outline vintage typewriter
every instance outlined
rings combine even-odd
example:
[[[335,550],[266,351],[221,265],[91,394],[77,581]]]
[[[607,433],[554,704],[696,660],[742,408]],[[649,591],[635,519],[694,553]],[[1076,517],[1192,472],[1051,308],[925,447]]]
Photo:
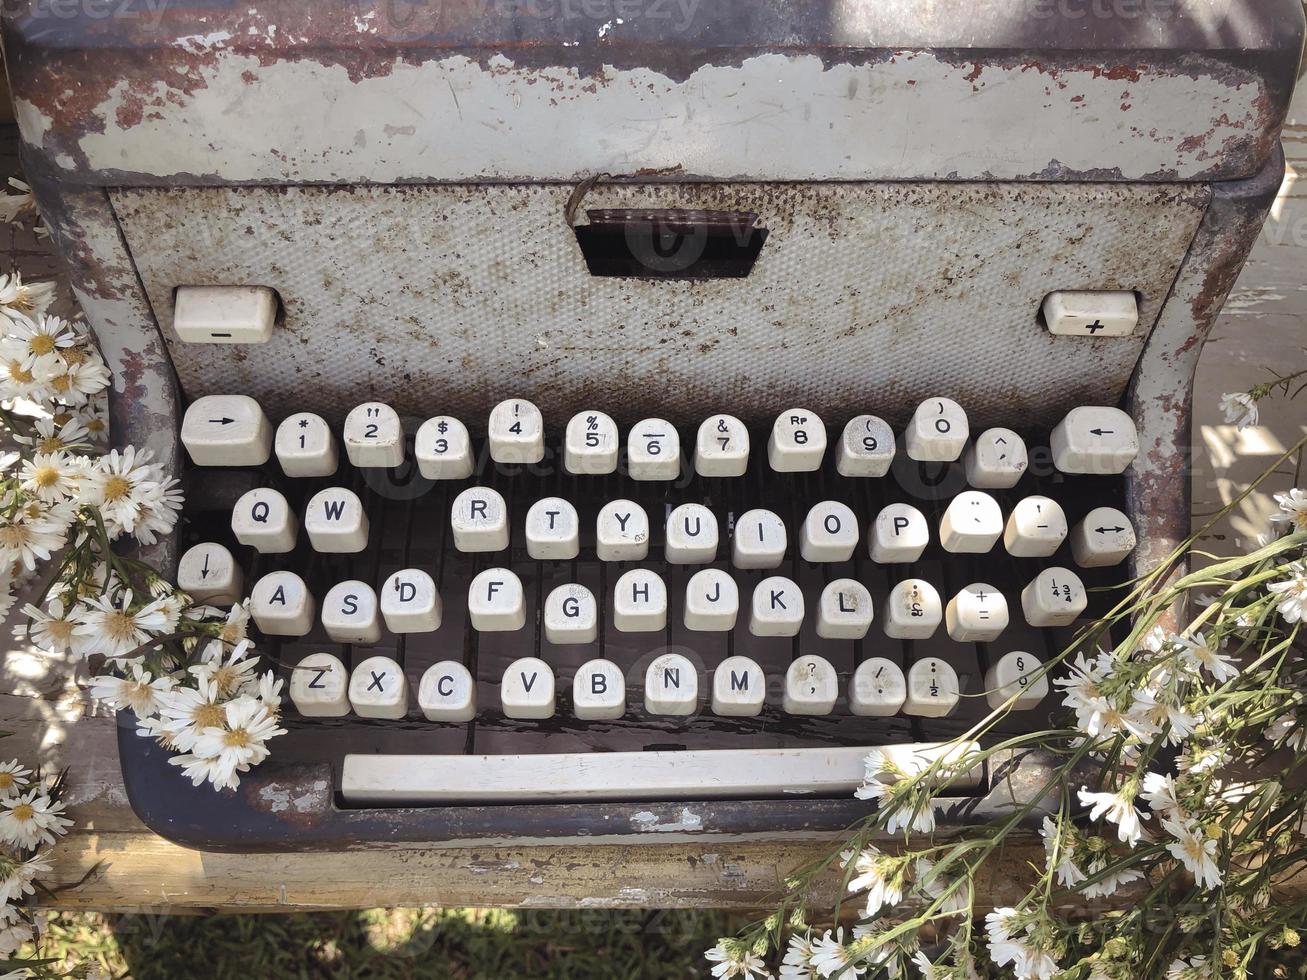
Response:
[[[999,0],[959,5],[708,0],[692,5],[563,6],[282,2],[125,7],[118,17],[24,2],[5,8],[5,47],[29,177],[115,375],[115,432],[185,469],[188,503],[179,534],[156,549],[192,594],[220,604],[248,596],[258,645],[287,678],[286,735],[234,793],[196,791],[125,718],[119,748],[131,803],[149,827],[194,847],[235,850],[387,846],[394,843],[806,835],[838,831],[871,811],[853,796],[870,745],[929,757],[999,702],[1015,699],[1000,734],[1046,722],[1057,701],[1040,667],[1188,534],[1188,406],[1195,359],[1282,180],[1278,135],[1300,59],[1303,15],[1297,0],[1176,0],[1160,8]],[[946,821],[978,820],[1038,791],[1040,762],[1034,754],[992,762],[951,787]]]

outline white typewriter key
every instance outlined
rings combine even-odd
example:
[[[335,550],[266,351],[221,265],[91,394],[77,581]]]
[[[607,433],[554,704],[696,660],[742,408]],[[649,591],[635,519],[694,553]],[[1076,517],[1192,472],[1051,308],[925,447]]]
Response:
[[[959,680],[953,667],[946,662],[935,658],[927,658],[918,661],[910,667],[907,675],[906,694],[902,711],[906,714],[923,717],[942,717],[951,713],[958,705],[960,698]]]
[[[643,560],[647,557],[650,533],[648,516],[640,505],[624,498],[605,504],[599,512],[596,521],[596,552],[599,560],[613,562]]]
[[[525,536],[528,555],[535,560],[571,560],[579,555],[579,519],[575,508],[567,501],[557,497],[547,497],[535,502],[528,511],[525,523]]]
[[[598,609],[596,598],[588,588],[579,584],[571,583],[558,586],[549,593],[544,608],[545,637],[550,644],[586,644],[594,641],[597,637]]]
[[[1138,308],[1135,293],[1127,291],[1077,290],[1051,292],[1042,303],[1042,310],[1049,333],[1056,335],[1071,335],[1091,337],[1113,337],[1130,336],[1138,325]]]
[[[320,553],[356,553],[366,549],[369,532],[369,522],[359,497],[350,489],[337,487],[324,489],[313,496],[306,507],[304,525],[314,550]]]
[[[869,590],[861,583],[851,578],[840,578],[827,584],[820,595],[816,628],[818,636],[830,639],[861,639],[866,635],[873,621],[873,602]]]
[[[292,571],[277,571],[265,575],[257,581],[251,591],[249,613],[261,632],[268,635],[283,636],[304,636],[312,630],[316,614],[316,604],[304,581]]]
[[[217,543],[205,542],[188,549],[179,561],[177,571],[177,587],[198,604],[230,605],[243,599],[243,577],[241,569],[228,549]]]
[[[689,630],[705,632],[725,632],[733,629],[738,618],[739,600],[738,587],[730,575],[719,569],[704,569],[694,574],[687,583],[684,613],[684,625]]]
[[[756,636],[795,636],[800,632],[805,612],[804,596],[795,582],[783,576],[773,576],[763,580],[756,585],[752,598],[749,631]]]
[[[965,412],[957,402],[945,397],[932,397],[920,403],[908,425],[905,434],[905,451],[910,459],[918,461],[938,461],[947,462],[957,460],[966,446],[969,436],[969,423]]]
[[[652,632],[664,629],[666,625],[668,603],[665,584],[657,574],[647,569],[633,569],[622,575],[614,586],[613,601],[614,614],[613,623],[616,629],[623,632]]]
[[[758,664],[751,659],[743,656],[732,656],[722,661],[714,671],[712,686],[712,710],[715,715],[726,717],[751,717],[759,714],[764,704],[766,691],[766,679]]]
[[[617,467],[620,445],[617,425],[610,416],[602,412],[590,410],[575,414],[566,427],[564,445],[564,467],[570,473],[577,475],[599,475],[613,473]]]
[[[702,422],[697,433],[695,451],[695,469],[698,475],[706,477],[742,477],[747,470],[750,448],[749,434],[742,422],[736,417],[722,414],[712,416]]]
[[[1015,696],[1012,706],[1015,710],[1028,710],[1037,707],[1048,694],[1049,688],[1042,662],[1036,656],[1020,651],[1014,651],[1005,655],[989,668],[985,675],[986,698],[991,709],[997,709]]]
[[[1074,527],[1070,535],[1070,546],[1075,563],[1083,568],[1110,566],[1120,564],[1136,547],[1136,536],[1131,522],[1122,511],[1111,507],[1099,507],[1090,511],[1083,520]]]
[[[264,554],[283,554],[293,550],[297,541],[298,523],[285,498],[280,492],[270,488],[257,488],[244,493],[233,507],[231,526],[234,535],[239,542],[252,547]]]
[[[950,638],[958,642],[993,642],[1009,624],[1009,613],[1006,598],[997,590],[985,583],[975,583],[965,587],[949,600],[945,612],[946,629]]]
[[[511,464],[533,464],[542,461],[544,453],[543,419],[540,411],[532,402],[522,399],[508,399],[497,404],[490,413],[488,425],[488,439],[490,456],[496,463]]]
[[[476,714],[475,684],[469,672],[463,664],[455,661],[440,661],[428,667],[419,681],[418,704],[427,720],[438,722],[458,723],[470,721]]]
[[[573,680],[573,713],[579,720],[613,720],[622,717],[625,711],[625,679],[620,669],[613,662],[603,659],[593,659],[584,664],[577,670]]]
[[[335,584],[323,599],[321,607],[321,622],[329,637],[335,642],[342,643],[368,645],[376,644],[381,638],[381,628],[376,594],[367,583],[355,579]]]
[[[647,669],[645,677],[644,704],[646,712],[656,715],[688,716],[698,708],[698,672],[692,663],[681,654],[667,653],[654,658]]]
[[[459,420],[450,416],[437,416],[424,421],[415,434],[414,453],[420,474],[428,480],[461,480],[471,476],[475,465],[469,433],[465,425]]]
[[[382,402],[367,402],[353,408],[346,417],[343,428],[343,439],[349,460],[357,468],[387,468],[399,466],[404,462],[405,447],[403,430],[397,411]]]
[[[902,503],[894,503],[886,506],[879,512],[871,529],[869,551],[872,560],[881,564],[917,562],[929,542],[929,528],[923,513],[913,506]]]
[[[350,701],[355,713],[361,717],[395,720],[404,718],[407,712],[408,688],[407,681],[402,669],[393,659],[383,656],[374,656],[364,660],[356,666],[352,672],[348,689]]]
[[[845,427],[837,449],[836,468],[840,475],[847,477],[882,477],[888,472],[896,450],[896,445],[893,430],[883,419],[872,415],[859,415],[850,420]]]
[[[641,481],[674,481],[680,477],[680,441],[678,432],[670,422],[657,418],[648,418],[635,423],[628,434],[627,449],[628,474],[631,479]]]
[[[859,529],[856,515],[847,505],[836,501],[820,501],[810,509],[803,524],[800,543],[800,554],[805,561],[813,563],[845,562],[851,559],[859,539]]]
[[[968,485],[978,489],[1005,489],[1014,487],[1028,468],[1028,453],[1023,439],[1014,431],[1004,428],[991,428],[981,433],[967,450],[964,466]]]
[[[1004,532],[1004,522],[1000,506],[989,494],[973,490],[960,493],[950,502],[941,520],[940,529],[941,546],[950,553],[983,554],[989,552]]]
[[[770,433],[767,448],[769,465],[774,472],[811,472],[820,468],[827,446],[827,436],[824,423],[817,415],[805,409],[795,408],[781,413],[777,418]]]
[[[1022,590],[1021,599],[1024,614],[1029,625],[1036,627],[1054,627],[1071,625],[1087,607],[1087,596],[1083,583],[1073,571],[1059,567],[1051,567],[1044,570]]]
[[[1083,406],[1072,409],[1053,430],[1050,437],[1050,447],[1055,468],[1064,473],[1079,474],[1116,474],[1124,472],[1138,453],[1139,447],[1136,429],[1131,416],[1113,407]]]
[[[340,659],[330,653],[320,652],[306,656],[292,669],[289,686],[289,695],[299,714],[306,717],[340,717],[349,713],[351,707],[348,694],[349,673]]]
[[[927,639],[935,633],[942,619],[942,607],[939,594],[932,584],[920,579],[909,579],[898,583],[892,588],[885,601],[883,629],[887,636],[898,639]]]
[[[271,287],[262,286],[220,285],[216,286],[181,286],[175,290],[173,325],[179,339],[187,343],[260,344],[270,340],[275,324],[278,308],[278,295]]]
[[[432,577],[423,569],[410,568],[397,571],[386,579],[379,596],[381,613],[389,630],[398,634],[431,632],[439,628],[442,618],[442,601]]]
[[[902,669],[896,664],[884,658],[873,657],[864,661],[858,666],[850,680],[848,690],[849,707],[852,714],[863,717],[885,717],[894,715],[902,708],[906,697],[906,681]]]
[[[839,688],[838,676],[833,666],[823,657],[812,655],[805,655],[792,662],[786,673],[783,700],[784,712],[793,715],[825,715],[831,713],[838,698]]]
[[[521,630],[525,624],[526,608],[523,587],[517,575],[505,568],[485,569],[473,578],[468,591],[468,614],[474,628],[482,632],[500,632]]]
[[[541,659],[526,656],[511,663],[503,674],[500,694],[502,710],[507,717],[515,719],[534,720],[551,718],[555,712],[555,679],[552,669]]]
[[[329,476],[335,473],[338,465],[338,454],[335,438],[329,426],[321,416],[311,413],[298,413],[285,418],[277,428],[274,442],[275,452],[284,474],[292,478]]]
[[[494,489],[486,487],[470,487],[459,493],[451,506],[450,522],[456,550],[466,553],[481,553],[499,551],[508,548],[510,539],[507,510],[504,498]]]
[[[710,509],[700,504],[688,503],[674,508],[668,516],[665,531],[664,557],[667,562],[673,564],[703,564],[715,561],[719,537],[717,519]]]
[[[181,438],[195,466],[260,466],[267,462],[272,452],[273,430],[261,407],[253,398],[243,395],[211,395],[198,398],[186,409],[181,429]]]
[[[1015,557],[1047,557],[1053,555],[1067,537],[1068,529],[1064,511],[1057,502],[1048,497],[1036,495],[1021,499],[1009,515],[1005,527],[1003,539],[1006,550]]]
[[[771,510],[756,509],[745,512],[735,520],[732,537],[732,564],[739,569],[766,569],[775,568],[783,561],[788,544],[786,527],[781,518]]]

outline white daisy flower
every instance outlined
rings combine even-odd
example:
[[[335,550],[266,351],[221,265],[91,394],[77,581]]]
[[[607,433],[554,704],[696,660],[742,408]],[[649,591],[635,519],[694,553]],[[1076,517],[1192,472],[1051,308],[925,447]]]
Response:
[[[258,677],[257,688],[246,692],[260,700],[274,717],[279,716],[282,702],[282,690],[284,686],[284,680],[274,675],[270,670]]]
[[[1293,488],[1287,492],[1274,494],[1274,498],[1280,508],[1280,513],[1271,515],[1270,520],[1274,523],[1287,523],[1291,525],[1291,529],[1297,531],[1307,530],[1307,492],[1297,488]]]
[[[133,663],[128,670],[129,676],[104,675],[93,678],[91,682],[91,693],[94,698],[103,702],[114,710],[131,709],[138,718],[143,718],[157,713],[163,703],[162,696],[177,685],[174,679],[165,675],[155,678],[138,663]]]
[[[117,602],[107,595],[88,598],[79,616],[80,622],[74,630],[74,635],[88,640],[86,652],[102,654],[111,659],[124,657],[155,637],[173,632],[176,626],[176,618],[170,618],[166,602],[155,600],[137,609],[132,609],[133,592],[125,589]]]
[[[1144,877],[1140,871],[1128,868],[1104,874],[1106,870],[1117,858],[1109,853],[1100,853],[1088,862],[1087,869],[1088,876],[1097,880],[1080,888],[1081,893],[1087,899],[1111,897],[1123,886]]]
[[[741,980],[764,980],[771,977],[762,959],[748,950],[738,946],[738,944],[719,941],[719,943],[705,952],[705,958],[716,965],[711,970],[712,976],[726,980],[730,978],[741,978]]]
[[[133,446],[120,451],[113,450],[99,460],[89,475],[86,502],[99,508],[106,523],[110,522],[128,532],[133,531],[144,508],[149,505],[150,497],[159,487],[159,481],[148,450],[137,451]]]
[[[63,601],[54,598],[47,605],[47,610],[43,610],[31,604],[27,604],[22,611],[29,621],[26,627],[20,626],[15,629],[20,639],[30,636],[32,642],[42,650],[56,654],[63,654],[73,647],[73,634],[78,622],[75,612],[65,612]]]
[[[65,804],[53,800],[38,789],[33,789],[21,796],[0,800],[0,839],[12,844],[23,850],[33,850],[42,843],[53,844],[57,836],[63,836],[74,822],[62,816]]]
[[[30,318],[24,315],[14,316],[7,310],[10,317],[10,333],[5,337],[6,351],[10,353],[22,353],[33,361],[59,354],[76,343],[76,338],[67,321],[57,316],[49,316],[42,313]]]
[[[54,417],[57,424],[64,425],[74,421],[86,429],[87,436],[92,443],[99,445],[107,444],[109,437],[108,399],[105,391],[90,397],[86,403],[70,408]]]
[[[7,316],[15,313],[24,318],[40,315],[48,308],[55,298],[56,284],[52,281],[36,283],[24,283],[20,271],[16,270],[10,274],[0,275],[0,312]]]
[[[73,499],[79,495],[82,481],[87,474],[78,457],[73,457],[63,452],[47,453],[37,452],[32,458],[23,461],[20,471],[21,488],[42,500],[52,502]]]
[[[814,948],[811,930],[805,930],[804,934],[794,933],[789,938],[787,949],[779,969],[779,980],[811,980],[813,970],[812,963]]]
[[[917,968],[924,980],[935,980],[937,975],[935,965],[929,958],[925,952],[919,950],[911,959],[912,964]]]
[[[47,384],[54,397],[70,405],[77,405],[83,403],[91,396],[105,389],[109,385],[110,375],[107,365],[97,358],[81,362],[66,363],[63,370],[50,376],[47,380]]]
[[[151,735],[163,735],[173,747],[182,752],[192,752],[202,731],[211,728],[224,727],[226,715],[216,686],[207,679],[199,678],[196,687],[177,686],[161,694],[157,730],[152,730]]]
[[[34,364],[22,353],[21,349],[12,349],[0,344],[0,397],[6,400],[24,398],[40,403],[48,401],[52,394],[44,381],[49,373],[48,363]],[[56,360],[51,357],[48,362],[52,363]]]
[[[1060,828],[1046,815],[1039,830],[1044,842],[1047,861],[1051,867],[1056,859],[1055,873],[1057,881],[1064,887],[1074,887],[1087,879],[1084,873],[1074,862],[1074,852],[1070,841],[1063,836],[1059,841]]]
[[[1219,403],[1219,408],[1224,414],[1226,424],[1236,424],[1239,431],[1258,422],[1259,412],[1256,400],[1247,392],[1223,393]]]
[[[935,872],[935,863],[925,858],[917,858],[915,862],[915,874],[921,888],[932,903],[942,899],[937,913],[945,915],[966,913],[972,907],[972,890],[970,882],[965,880],[955,886],[957,879],[944,874]]]
[[[1270,583],[1267,587],[1270,592],[1278,597],[1277,611],[1291,624],[1307,619],[1307,571],[1301,563],[1296,562],[1289,565],[1290,578],[1282,582]]]
[[[67,540],[66,525],[39,518],[32,518],[20,511],[7,521],[0,524],[0,561],[6,564],[17,563],[30,571],[34,571],[38,561],[48,561],[52,553],[63,547]]]
[[[32,771],[21,766],[19,760],[15,759],[5,763],[0,763],[0,799],[12,798],[25,790],[29,784]]]
[[[1085,786],[1078,791],[1078,797],[1081,805],[1090,808],[1090,819],[1097,820],[1105,818],[1110,822],[1117,825],[1118,839],[1132,847],[1142,838],[1143,832],[1140,813],[1135,807],[1133,794],[1127,796],[1124,790],[1116,792],[1089,791]]]
[[[251,684],[258,684],[253,672],[257,665],[257,657],[249,640],[243,640],[233,648],[229,656],[224,660],[225,645],[217,641],[210,642],[203,651],[201,663],[192,665],[187,670],[198,679],[213,684],[221,698],[230,698]]]
[[[237,773],[244,772],[263,761],[269,753],[265,743],[268,739],[286,733],[260,702],[247,696],[240,696],[224,704],[225,727],[208,728],[201,732],[195,747],[195,755],[214,761],[209,779],[217,788],[235,788],[239,782]]]
[[[39,853],[22,862],[12,862],[7,869],[7,873],[0,877],[0,906],[10,903],[15,903],[25,895],[34,893],[33,881],[40,875],[49,873],[53,866]]]
[[[0,925],[0,957],[8,958],[20,947],[36,939],[36,932],[34,925],[20,919],[15,919]],[[21,980],[35,976],[25,968],[13,973],[7,973],[0,980],[11,977]]]
[[[1161,825],[1175,840],[1167,844],[1166,849],[1192,873],[1198,886],[1205,889],[1212,889],[1221,883],[1221,873],[1215,859],[1218,842],[1207,837],[1201,827],[1191,821],[1182,822],[1164,819]]]
[[[1169,966],[1165,975],[1165,980],[1207,980],[1215,975],[1208,966],[1206,957],[1202,955],[1196,955],[1187,959],[1176,959]]]
[[[825,978],[839,973],[842,978],[861,975],[866,969],[866,965],[856,961],[851,951],[843,942],[843,929],[838,929],[833,936],[830,930],[826,931],[822,937],[814,942],[811,963],[818,976]]]
[[[137,540],[143,544],[151,545],[161,536],[169,535],[175,525],[183,503],[183,496],[179,480],[168,478],[158,483],[155,488],[143,494],[136,524],[132,531]],[[106,521],[106,527],[112,537],[116,537],[120,530]]]
[[[873,917],[884,907],[893,907],[901,902],[905,878],[902,859],[885,855],[875,847],[868,846],[860,851],[855,857],[851,851],[842,852],[843,865],[846,869],[852,861],[855,874],[847,884],[850,895],[867,890],[866,917]]]
[[[1264,738],[1273,742],[1283,741],[1286,745],[1296,751],[1302,751],[1307,744],[1307,730],[1294,712],[1285,712],[1269,723],[1264,731]]]
[[[90,434],[85,425],[79,418],[71,417],[61,424],[51,417],[36,419],[33,424],[33,435],[21,436],[15,435],[16,441],[31,447],[37,452],[53,453],[90,445],[91,439]]]
[[[13,224],[21,222],[24,218],[36,214],[36,204],[29,185],[20,179],[11,177],[8,182],[10,187],[14,188],[19,193],[0,195],[0,221]]]
[[[1185,661],[1196,670],[1206,670],[1219,684],[1238,676],[1239,670],[1228,655],[1221,653],[1220,646],[1210,644],[1203,633],[1199,632],[1192,637],[1176,637],[1182,649]]]
[[[1142,781],[1140,795],[1148,804],[1151,810],[1166,819],[1175,816],[1185,817],[1185,811],[1178,798],[1178,793],[1174,777],[1170,774],[1164,775],[1150,772],[1145,774]]]

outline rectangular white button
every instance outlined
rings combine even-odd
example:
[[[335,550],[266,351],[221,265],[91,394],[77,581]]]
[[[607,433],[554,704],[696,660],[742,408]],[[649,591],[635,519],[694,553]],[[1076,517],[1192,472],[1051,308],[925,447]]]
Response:
[[[209,395],[197,399],[186,409],[181,429],[181,438],[195,466],[260,466],[267,462],[272,453],[273,429],[257,401],[246,395]]]
[[[182,286],[177,288],[174,298],[173,327],[179,339],[189,343],[236,344],[259,344],[269,341],[275,323],[278,306],[278,296],[274,290],[265,286]]]
[[[1092,337],[1116,337],[1132,335],[1138,324],[1138,310],[1136,294],[1128,291],[1075,290],[1049,293],[1042,305],[1044,318],[1050,334]]]
[[[1119,409],[1107,406],[1081,406],[1071,410],[1053,430],[1050,437],[1050,446],[1055,467],[1065,474],[1116,474],[1124,472],[1138,454],[1139,446],[1136,428],[1130,416]]]

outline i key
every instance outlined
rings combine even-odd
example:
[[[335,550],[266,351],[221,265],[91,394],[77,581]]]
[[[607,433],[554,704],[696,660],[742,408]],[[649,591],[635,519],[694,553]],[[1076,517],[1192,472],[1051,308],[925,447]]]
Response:
[[[219,543],[205,542],[192,547],[183,555],[178,564],[177,577],[178,588],[198,604],[230,605],[243,599],[243,576],[230,551]]]
[[[361,717],[391,720],[403,719],[407,712],[408,684],[402,669],[393,659],[383,656],[374,656],[364,660],[356,666],[351,675],[348,691],[350,701],[355,713]]]
[[[488,437],[490,456],[495,462],[503,464],[538,464],[544,456],[543,419],[540,411],[532,402],[522,399],[508,399],[497,404],[491,411],[488,426]]]
[[[306,509],[304,524],[314,550],[320,553],[357,553],[366,549],[369,531],[369,522],[359,497],[353,491],[346,488],[334,487],[322,490],[311,498]]]
[[[253,398],[243,395],[208,395],[197,399],[185,410],[180,437],[195,466],[261,466],[267,462],[272,452],[273,430],[261,407]]]
[[[779,566],[784,559],[788,544],[785,524],[779,516],[770,510],[755,509],[744,512],[735,522],[732,537],[732,564],[738,569],[770,569]]]
[[[747,470],[750,448],[749,434],[742,422],[734,416],[722,414],[711,416],[701,424],[697,433],[695,453],[695,469],[698,475],[705,477],[742,477]]]
[[[506,716],[513,719],[538,720],[550,718],[555,714],[555,679],[552,669],[542,660],[532,657],[525,657],[512,662],[504,672],[501,683],[501,707]]]
[[[283,554],[293,550],[297,540],[298,523],[285,498],[280,492],[270,488],[256,488],[242,495],[233,508],[231,525],[234,537],[241,543],[253,547],[262,554]]]
[[[342,717],[350,712],[350,703],[348,695],[349,672],[338,658],[329,653],[319,652],[304,657],[292,670],[289,687],[289,695],[299,714],[305,717]]]
[[[469,433],[465,425],[459,420],[450,416],[436,416],[425,421],[419,428],[415,436],[414,453],[420,474],[428,480],[461,480],[470,477],[474,470],[474,460]]]
[[[338,454],[335,439],[326,421],[320,415],[305,412],[292,415],[283,420],[277,428],[274,443],[276,455],[285,475],[292,478],[325,477],[333,475],[338,467]]]
[[[400,466],[404,461],[404,434],[398,414],[388,405],[378,402],[366,402],[352,409],[346,417],[343,429],[345,448],[350,461],[356,468],[388,468]]]

